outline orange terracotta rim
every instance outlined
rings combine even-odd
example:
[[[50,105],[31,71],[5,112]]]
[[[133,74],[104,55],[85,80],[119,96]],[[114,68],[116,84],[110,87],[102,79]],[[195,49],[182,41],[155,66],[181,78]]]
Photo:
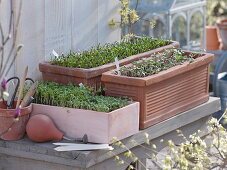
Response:
[[[206,26],[206,29],[211,30],[212,30],[212,31],[217,29],[217,27],[215,26]]]
[[[221,19],[223,20],[218,20],[217,23],[219,25],[223,25],[227,26],[227,19]]]
[[[1,101],[0,104],[0,117],[13,117],[16,110],[17,109],[8,109],[4,108],[6,107],[4,103]],[[19,116],[20,117],[24,116],[31,113],[32,109],[32,105],[30,104],[29,106],[22,108],[21,107],[21,112]]]
[[[116,68],[115,63],[110,63],[100,66],[92,68],[87,69],[83,68],[73,68],[55,65],[51,65],[50,62],[44,62],[39,64],[39,70],[42,72],[52,73],[56,74],[65,75],[69,75],[74,77],[87,78],[92,78],[101,75],[102,73],[110,70]],[[132,62],[140,59],[146,57],[150,56],[151,54],[164,51],[166,49],[174,48],[178,48],[179,47],[179,43],[175,41],[170,41],[170,44],[165,46],[160,47],[149,51],[127,57],[119,61],[120,65],[120,66],[131,63]]]

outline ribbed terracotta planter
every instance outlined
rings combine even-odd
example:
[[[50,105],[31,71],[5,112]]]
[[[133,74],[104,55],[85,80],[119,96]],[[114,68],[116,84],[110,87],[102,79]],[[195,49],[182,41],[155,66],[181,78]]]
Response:
[[[15,109],[6,109],[6,107],[1,100],[0,105],[0,134],[2,134],[0,137],[1,139],[6,140],[17,140],[22,139],[25,133],[26,125],[29,119],[30,114],[32,110],[32,106],[31,105],[27,107],[21,109],[21,113],[19,117],[19,120],[14,123],[14,117]],[[11,130],[7,131],[10,127]]]
[[[70,82],[77,84],[82,83],[87,86],[96,88],[97,89],[102,86],[101,85],[101,74],[105,72],[115,68],[115,63],[111,63],[107,64],[97,67],[88,69],[78,68],[70,68],[61,66],[53,65],[52,66],[49,62],[39,63],[39,69],[42,73],[43,79],[45,81],[50,81],[64,84],[68,84]],[[120,66],[131,63],[132,62],[138,60],[142,58],[148,57],[153,53],[155,53],[163,51],[165,49],[176,48],[180,47],[178,42],[171,42],[170,44],[156,49],[150,50],[150,51],[128,57],[119,61]]]
[[[88,137],[88,142],[99,143],[111,143],[111,139],[116,136],[120,140],[132,135],[139,131],[139,102],[133,102],[126,106],[108,113],[88,110],[69,108],[37,104],[33,104],[32,116],[38,114],[43,114],[49,116],[53,121],[57,128],[65,134],[65,136],[73,138],[80,138],[86,133]]]
[[[227,50],[227,19],[222,19],[224,20],[219,20],[217,21],[217,25],[221,41],[221,44],[220,49],[223,50]]]
[[[217,27],[213,26],[206,26],[206,50],[218,50],[220,45],[220,44],[217,31]]]
[[[114,74],[114,70],[102,74],[102,81],[106,90],[106,95],[111,96],[127,96],[131,98],[136,101],[140,101],[140,129],[143,129],[162,121],[171,117],[181,112],[185,111],[202,103],[207,101],[209,97],[208,91],[209,81],[209,65],[213,58],[213,54],[204,54],[200,57],[196,58],[193,63],[187,63],[173,67],[165,71],[163,71],[157,74],[142,78],[136,78],[124,76],[119,76]]]

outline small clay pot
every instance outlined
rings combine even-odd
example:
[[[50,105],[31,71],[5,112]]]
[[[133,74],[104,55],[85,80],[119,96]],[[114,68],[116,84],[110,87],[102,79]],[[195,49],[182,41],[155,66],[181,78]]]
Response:
[[[218,50],[220,45],[220,44],[217,32],[217,27],[213,26],[206,26],[206,50]]]
[[[0,138],[4,140],[18,140],[24,137],[26,125],[29,119],[30,114],[32,110],[32,106],[25,107],[21,109],[21,112],[18,118],[20,119],[17,121],[15,121],[14,114],[16,110],[17,109],[7,109],[5,104],[1,101],[0,102]]]
[[[227,19],[222,19],[224,20],[218,20],[216,24],[217,24],[219,35],[221,40],[220,49],[223,50],[227,50]]]

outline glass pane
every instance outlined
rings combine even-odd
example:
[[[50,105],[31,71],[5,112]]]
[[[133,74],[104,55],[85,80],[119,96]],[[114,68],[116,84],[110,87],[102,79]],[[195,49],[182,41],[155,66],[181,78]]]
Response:
[[[142,11],[147,11],[148,13],[148,10],[155,11],[164,10],[168,10],[173,5],[174,1],[175,0],[130,0],[130,7],[133,8],[137,8],[137,10]]]
[[[183,5],[192,4],[197,2],[206,1],[204,0],[177,0],[175,4],[175,7],[182,6]]]
[[[186,45],[187,45],[187,32],[186,21],[183,16],[180,16],[176,18],[172,24],[172,39],[176,41],[180,42],[180,43],[182,47]]]
[[[154,16],[148,19],[142,19],[138,22],[132,26],[131,31],[135,34],[141,36],[145,35],[146,36],[150,36],[158,38],[159,37],[166,38],[167,31],[166,30],[165,24],[163,22],[159,17],[154,17]],[[154,23],[154,27],[152,26]],[[153,24],[149,23],[152,22]]]
[[[155,23],[153,30],[153,36],[156,37],[161,37],[165,38],[166,36],[166,28],[163,22],[158,18],[154,19],[153,18],[154,25]]]
[[[135,34],[135,35],[142,36],[144,35],[149,36],[149,31],[150,27],[149,22],[147,22],[142,20],[134,24],[133,25],[131,29],[131,32]]]
[[[190,24],[190,43],[194,44],[199,46],[201,44],[203,37],[203,18],[201,13],[199,12],[195,12],[197,13],[194,13],[191,19]]]

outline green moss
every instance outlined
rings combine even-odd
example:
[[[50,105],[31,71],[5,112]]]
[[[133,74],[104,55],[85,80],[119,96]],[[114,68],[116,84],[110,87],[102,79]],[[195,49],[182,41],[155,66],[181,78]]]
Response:
[[[52,82],[40,82],[37,88],[35,96],[35,103],[49,105],[64,107],[76,108],[81,109],[91,110],[103,112],[110,112],[117,109],[121,108],[127,105],[128,104],[128,100],[119,98],[110,97],[99,95],[92,88],[84,87],[77,87],[72,84],[64,85]]]
[[[54,59],[50,61],[51,64],[56,65],[68,67],[79,68],[91,68],[114,62],[115,57],[118,57],[119,60],[123,59],[130,56],[151,50],[160,47],[170,44],[170,41],[163,40],[159,39],[154,39],[150,37],[143,37],[139,38],[134,38],[122,40],[121,42],[117,42],[110,44],[106,44],[102,46],[100,45],[93,47],[88,50],[85,50],[80,53],[71,51],[70,52],[67,56],[63,55],[58,58],[55,57]]]
[[[184,53],[182,50],[178,49],[172,49],[170,50],[165,50],[165,52],[158,54],[151,55],[152,58],[146,59],[148,58],[145,58],[136,62],[134,62],[133,61],[132,66],[125,66],[121,67],[120,71],[121,75],[125,76],[134,77],[144,77],[159,73],[160,72],[168,69],[174,66],[184,64],[182,63],[189,62],[193,62],[195,58],[199,56],[199,54],[193,53],[192,53],[189,55]]]

